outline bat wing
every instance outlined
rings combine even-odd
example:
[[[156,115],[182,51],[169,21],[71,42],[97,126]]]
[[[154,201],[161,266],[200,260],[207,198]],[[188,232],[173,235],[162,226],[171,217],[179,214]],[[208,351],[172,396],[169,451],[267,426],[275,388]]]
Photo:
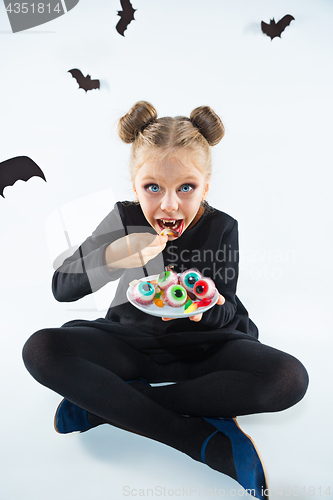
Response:
[[[79,85],[79,88],[81,88],[85,90],[87,90],[86,85],[86,79],[83,75],[81,71],[78,69],[72,69],[72,70],[67,71],[71,73],[72,77],[74,77]]]
[[[121,0],[122,11],[118,11],[118,15],[120,16],[120,19],[116,26],[116,31],[117,29],[118,33],[124,36],[124,31],[125,31],[132,20],[135,20],[134,15],[134,11],[135,13],[136,9],[133,9],[132,5],[129,0]]]
[[[129,21],[134,20],[134,12],[137,10],[133,8],[131,3],[130,0],[120,0],[123,11],[123,13]]]
[[[100,82],[97,78],[96,80],[91,80],[91,84],[89,90],[96,89],[100,89]]]
[[[289,26],[292,20],[295,20],[293,16],[289,15],[285,15],[281,20],[280,19],[276,25],[276,28],[277,26],[279,33],[279,37],[288,25]]]
[[[261,21],[261,28],[263,33],[272,38],[272,31],[271,26],[263,21]]]
[[[33,160],[26,156],[18,156],[2,162],[0,164],[0,195],[4,198],[3,192],[6,187],[14,184],[16,181],[21,180],[26,181],[30,179],[31,177],[36,176],[40,177],[46,181],[44,174],[40,168]]]
[[[280,33],[277,27],[277,25],[274,19],[274,18],[270,20],[270,24],[268,24],[262,21],[261,25],[263,33],[270,37],[271,41],[276,37],[280,37]]]
[[[126,30],[129,23],[123,18],[121,18],[117,24],[116,27],[117,32],[121,35],[124,36],[124,31]]]

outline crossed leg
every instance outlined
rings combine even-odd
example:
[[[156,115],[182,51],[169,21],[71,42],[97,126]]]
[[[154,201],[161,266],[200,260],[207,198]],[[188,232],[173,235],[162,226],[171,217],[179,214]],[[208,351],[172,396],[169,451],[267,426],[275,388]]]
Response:
[[[282,352],[256,342],[236,339],[222,344],[219,349],[208,353],[195,363],[176,362],[163,365],[155,362],[151,357],[137,350],[106,332],[90,327],[63,327],[41,330],[30,337],[23,348],[23,359],[28,370],[35,379],[102,421],[133,431],[173,447],[199,461],[202,444],[216,429],[201,416],[231,416],[270,411],[278,411],[294,404],[304,396],[308,381],[305,369],[298,360]],[[206,464],[236,479],[230,440],[221,432],[208,443]],[[144,377],[150,383],[167,381],[177,383],[161,387],[138,386],[134,387],[126,381]]]

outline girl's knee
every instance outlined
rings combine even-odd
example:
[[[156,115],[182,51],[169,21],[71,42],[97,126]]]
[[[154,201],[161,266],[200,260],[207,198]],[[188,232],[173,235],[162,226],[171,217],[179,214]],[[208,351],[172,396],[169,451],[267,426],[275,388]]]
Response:
[[[309,382],[309,378],[308,373],[303,364],[296,358],[291,355],[287,355],[287,356],[282,363],[278,374],[279,380],[278,384],[280,388],[280,392],[282,393],[282,404],[285,409],[294,405],[300,401],[304,396],[306,394]]]
[[[23,361],[27,369],[33,377],[38,380],[51,368],[53,355],[55,351],[54,347],[55,345],[55,335],[51,330],[43,329],[34,333],[26,342],[23,347],[22,354]]]
[[[307,371],[303,364],[298,360],[299,359],[294,358],[295,362],[295,366],[294,370],[295,374],[294,377],[296,389],[296,391],[298,395],[298,401],[302,399],[307,391],[307,390],[309,383],[309,376]]]

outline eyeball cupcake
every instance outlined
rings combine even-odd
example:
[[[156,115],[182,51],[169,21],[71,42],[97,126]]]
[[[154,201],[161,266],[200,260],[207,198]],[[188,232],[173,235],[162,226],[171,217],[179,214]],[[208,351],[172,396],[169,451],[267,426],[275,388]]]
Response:
[[[135,299],[139,304],[144,305],[149,305],[153,303],[155,295],[155,290],[154,286],[150,283],[148,282],[142,281],[138,283],[132,288],[132,292]]]
[[[197,280],[193,288],[193,293],[200,299],[211,299],[214,297],[216,290],[215,284],[213,280],[207,277]]]
[[[193,289],[196,282],[202,278],[202,274],[197,270],[193,268],[185,271],[181,274],[180,273],[179,280],[180,284],[189,292],[193,292]]]
[[[162,290],[166,290],[169,286],[174,284],[178,284],[178,277],[177,273],[170,271],[163,271],[159,276],[157,280],[158,287]]]
[[[184,305],[186,303],[187,299],[187,293],[184,287],[178,284],[174,284],[176,285],[170,285],[165,291],[165,293],[164,300],[166,304],[172,307],[180,307]]]

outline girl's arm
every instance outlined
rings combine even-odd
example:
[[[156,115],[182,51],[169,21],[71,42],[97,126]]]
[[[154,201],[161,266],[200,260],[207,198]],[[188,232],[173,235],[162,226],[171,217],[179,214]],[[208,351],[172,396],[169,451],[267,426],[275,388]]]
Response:
[[[74,301],[99,289],[110,281],[116,280],[121,277],[125,270],[121,268],[113,269],[107,266],[105,259],[105,253],[108,246],[114,241],[125,236],[125,232],[118,208],[115,204],[114,209],[106,217],[91,235],[80,246],[70,258],[69,256],[55,272],[52,281],[52,292],[57,301]]]
[[[237,308],[236,295],[235,297],[238,277],[239,256],[238,243],[238,224],[236,220],[231,218],[231,223],[222,234],[218,245],[215,249],[215,258],[209,273],[205,270],[202,270],[203,274],[212,278],[220,295],[216,305],[204,313],[194,314],[189,319],[196,322],[207,325],[210,329],[216,329],[221,328],[231,321],[235,315]],[[163,321],[170,321],[172,318],[161,317]]]
[[[213,274],[211,277],[214,281],[216,287],[220,294],[217,304],[203,314],[192,317],[193,321],[200,321],[211,328],[221,328],[231,321],[235,315],[237,309],[236,294],[238,275],[239,256],[238,243],[238,224],[235,219],[232,227],[223,233],[219,246],[219,250],[215,259],[215,266],[212,270]],[[223,259],[219,258],[223,255]]]
[[[106,217],[89,238],[85,240],[71,257],[67,258],[54,274],[52,282],[52,290],[55,297],[58,301],[74,301],[99,289],[109,282],[116,280],[122,276],[126,269],[136,268],[146,264],[150,260],[163,251],[168,240],[168,236],[161,236],[147,232],[135,232],[126,236],[123,223],[116,204],[113,211]],[[146,230],[146,226],[130,226],[131,230]]]
[[[221,300],[213,307],[204,313],[200,321],[211,328],[221,328],[231,321],[235,315],[237,307],[236,296],[235,298],[238,277],[239,259],[238,234],[238,224],[235,219],[232,227],[223,234],[220,243],[219,251],[215,259],[215,267],[213,267],[213,273],[212,277],[219,292],[225,298],[225,303]],[[223,260],[219,257],[224,256]]]

